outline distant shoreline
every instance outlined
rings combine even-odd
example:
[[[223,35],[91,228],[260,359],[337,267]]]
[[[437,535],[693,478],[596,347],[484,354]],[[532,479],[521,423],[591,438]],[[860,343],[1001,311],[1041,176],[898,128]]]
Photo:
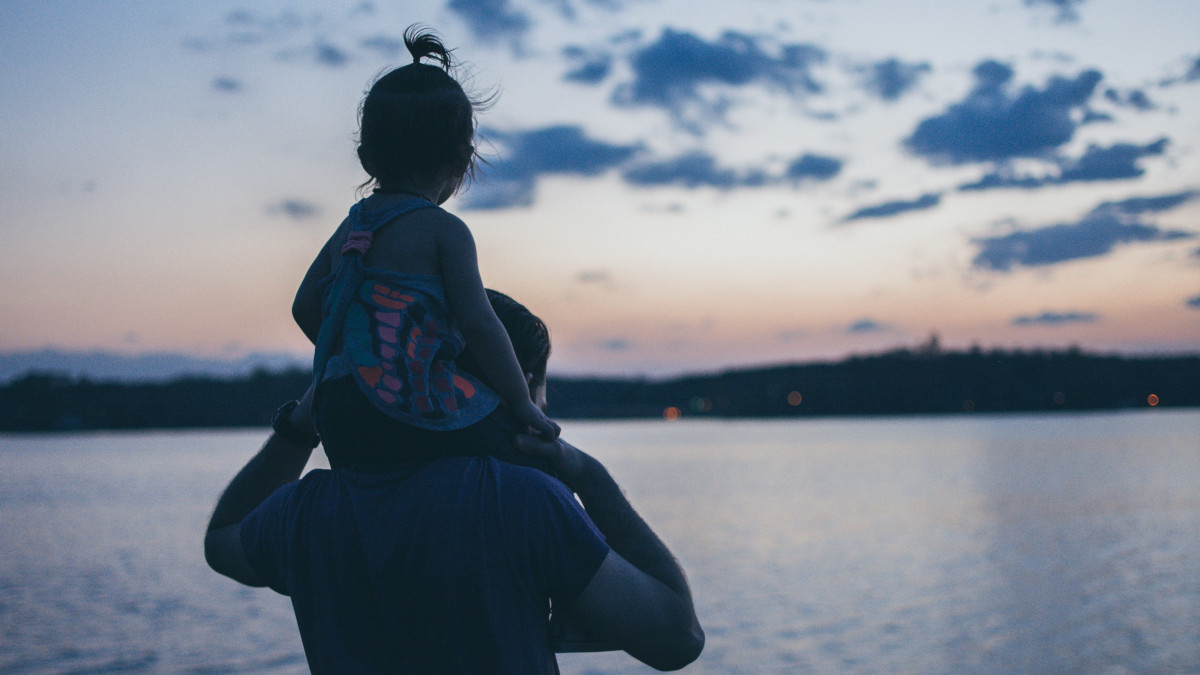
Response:
[[[619,377],[549,378],[550,415],[564,419],[729,418],[769,418],[1117,410],[1156,407],[1200,407],[1200,355],[1137,357],[1087,354],[1077,349],[1054,351],[942,351],[933,345],[914,350],[904,349],[830,362],[733,369],[710,374],[658,379]],[[47,373],[29,373],[0,387],[0,431],[59,431],[253,427],[266,425],[279,404],[300,394],[312,378],[303,368],[277,372],[258,371],[246,377],[221,378],[192,376],[156,383],[97,381]]]

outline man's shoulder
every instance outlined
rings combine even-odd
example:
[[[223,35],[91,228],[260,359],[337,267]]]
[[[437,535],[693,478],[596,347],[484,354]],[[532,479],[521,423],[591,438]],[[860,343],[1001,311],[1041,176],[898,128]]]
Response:
[[[488,455],[477,456],[471,455],[442,457],[420,465],[407,465],[396,468],[395,473],[416,478],[431,478],[443,476],[458,476],[464,474],[493,474],[520,483],[535,485],[562,485],[559,481],[537,468],[516,464]],[[350,473],[361,473],[351,469]]]
[[[473,502],[494,503],[504,512],[514,511],[518,514],[530,509],[560,511],[564,509],[574,510],[578,505],[572,492],[559,480],[536,468],[510,463],[491,456],[455,456],[441,458],[425,465],[413,472],[403,484],[397,482],[395,490],[434,495],[441,499],[452,492],[458,495],[460,503]]]
[[[332,473],[328,470],[315,469],[298,479],[284,484],[279,487],[259,504],[243,521],[243,529],[248,530],[247,524],[252,523],[265,522],[272,519],[282,518],[294,512],[294,507],[305,499],[305,495],[310,495],[320,492],[328,484]]]
[[[534,495],[551,495],[557,498],[565,498],[574,501],[573,493],[561,481],[541,470],[533,467],[515,464],[492,457],[485,457],[488,470],[494,474],[506,491],[518,490]]]

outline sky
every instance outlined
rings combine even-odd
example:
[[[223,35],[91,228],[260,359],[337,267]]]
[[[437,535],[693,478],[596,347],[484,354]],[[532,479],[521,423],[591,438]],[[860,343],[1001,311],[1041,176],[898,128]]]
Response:
[[[451,48],[468,91],[493,101],[479,116],[479,147],[488,161],[475,184],[447,204],[474,232],[485,283],[522,301],[549,323],[554,341],[552,375],[663,375],[828,359],[922,344],[935,333],[944,348],[1066,348],[1125,354],[1200,353],[1200,4],[1192,0],[738,0],[572,0],[80,2],[5,0],[0,12],[0,353],[101,351],[127,355],[174,353],[225,361],[262,353],[311,359],[311,347],[290,318],[291,297],[313,257],[344,216],[365,177],[354,154],[358,103],[376,76],[408,61],[400,36],[413,22],[432,27]]]

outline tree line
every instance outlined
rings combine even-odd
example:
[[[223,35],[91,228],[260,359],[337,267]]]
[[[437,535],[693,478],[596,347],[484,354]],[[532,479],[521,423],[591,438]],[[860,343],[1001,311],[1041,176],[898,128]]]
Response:
[[[1200,407],[1200,355],[1138,357],[1088,354],[1076,349],[1059,351],[939,350],[935,339],[925,346],[829,362],[745,368],[658,380],[643,378],[549,378],[550,415],[565,419],[677,417],[796,417],[841,415],[967,414],[976,413],[1103,410],[1145,407]],[[265,426],[281,402],[299,395],[311,380],[310,372],[300,369],[277,372],[259,371],[242,378],[187,377],[160,383],[97,382],[50,373],[30,373],[0,388],[0,431],[38,431]]]

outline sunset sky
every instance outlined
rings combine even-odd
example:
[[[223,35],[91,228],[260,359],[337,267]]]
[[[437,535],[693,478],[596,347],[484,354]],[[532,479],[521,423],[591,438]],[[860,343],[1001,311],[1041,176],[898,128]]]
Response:
[[[435,28],[460,61],[470,92],[499,95],[479,119],[486,166],[478,183],[447,204],[475,234],[485,283],[515,296],[548,321],[556,346],[550,369],[556,374],[666,374],[830,358],[920,344],[935,331],[947,347],[1068,347],[1123,353],[1200,352],[1200,4],[1193,0],[738,0],[569,0],[90,2],[4,0],[0,16],[0,353],[53,348],[123,353],[174,352],[225,360],[255,352],[312,354],[289,312],[294,291],[312,258],[353,202],[364,176],[354,153],[357,105],[377,73],[407,61],[400,35],[413,22]]]

